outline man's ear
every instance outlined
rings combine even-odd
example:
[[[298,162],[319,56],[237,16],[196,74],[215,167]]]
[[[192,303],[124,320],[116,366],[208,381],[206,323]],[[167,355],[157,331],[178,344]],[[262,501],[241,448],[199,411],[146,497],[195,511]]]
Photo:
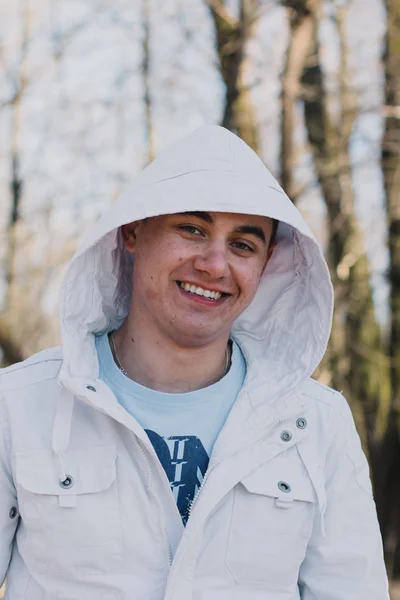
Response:
[[[261,278],[265,270],[267,265],[273,254],[274,250],[277,245],[276,241],[275,243],[271,244],[268,250],[268,251],[265,263],[262,270],[260,278]]]
[[[136,249],[136,230],[139,223],[140,222],[137,221],[121,226],[122,237],[125,247],[128,252],[134,253]]]

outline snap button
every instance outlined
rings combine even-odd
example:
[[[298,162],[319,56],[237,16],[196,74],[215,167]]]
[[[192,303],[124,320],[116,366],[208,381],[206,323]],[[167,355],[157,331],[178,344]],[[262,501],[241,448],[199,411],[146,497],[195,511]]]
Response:
[[[291,431],[283,430],[285,431],[282,431],[280,438],[281,436],[282,441],[287,442],[289,442],[292,438],[292,434],[289,432]]]
[[[288,483],[283,481],[279,481],[278,483],[278,487],[281,491],[285,493],[289,493],[291,491],[291,487]]]
[[[9,516],[12,520],[13,519],[17,516],[18,512],[16,507],[12,507],[9,512]]]
[[[306,419],[301,417],[296,420],[296,425],[299,429],[303,429],[307,427],[307,421]]]
[[[66,476],[65,480],[59,482],[60,486],[65,489],[69,489],[69,488],[73,487],[74,483],[74,479],[70,476]]]
[[[96,389],[96,388],[91,385],[87,385],[86,388],[87,389],[94,392],[98,391]]]

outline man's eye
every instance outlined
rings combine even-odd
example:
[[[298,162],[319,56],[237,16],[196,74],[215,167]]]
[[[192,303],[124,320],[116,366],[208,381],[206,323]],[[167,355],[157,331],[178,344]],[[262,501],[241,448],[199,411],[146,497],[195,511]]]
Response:
[[[179,228],[181,230],[194,235],[201,235],[202,232],[196,227],[192,225],[180,225]]]
[[[234,247],[240,250],[242,250],[248,252],[252,252],[254,251],[252,247],[247,244],[243,242],[234,242],[232,243],[233,247]]]

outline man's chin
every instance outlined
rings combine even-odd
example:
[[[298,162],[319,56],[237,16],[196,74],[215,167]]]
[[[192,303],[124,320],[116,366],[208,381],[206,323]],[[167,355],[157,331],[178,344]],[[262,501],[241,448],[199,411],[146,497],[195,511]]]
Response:
[[[173,333],[173,336],[175,340],[179,345],[187,347],[199,347],[214,343],[219,339],[229,338],[230,328],[221,328],[209,327],[205,324],[181,323],[180,327],[175,329]]]

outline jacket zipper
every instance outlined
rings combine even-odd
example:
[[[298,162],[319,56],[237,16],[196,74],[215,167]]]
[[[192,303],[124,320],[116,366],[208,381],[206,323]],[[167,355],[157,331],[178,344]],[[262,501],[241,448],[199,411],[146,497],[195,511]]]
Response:
[[[140,450],[143,455],[147,465],[148,469],[148,478],[147,485],[148,491],[152,494],[155,499],[158,506],[161,514],[162,528],[164,536],[166,541],[169,565],[172,565],[173,558],[171,545],[165,524],[165,515],[164,510],[161,503],[158,499],[152,488],[151,482],[152,478],[152,468],[151,463],[147,454],[147,449],[142,448],[141,444],[134,434],[131,434],[134,436],[136,444],[139,446]]]
[[[220,460],[213,464],[211,468],[207,470],[201,484],[196,493],[190,505],[188,515],[188,519],[189,519],[194,505],[198,498],[211,472],[224,460],[228,458],[237,454],[246,448],[250,447],[260,442],[271,434],[273,430],[281,424],[287,421],[288,417],[275,422],[271,428],[261,436],[255,440],[243,446],[234,453],[228,456],[223,457]]]
[[[274,429],[289,419],[289,417],[284,418],[286,419],[281,419],[275,422],[271,428],[261,436],[255,440],[243,446],[236,452],[230,455],[224,457],[220,460],[213,464],[211,468],[207,470],[202,482],[189,507],[188,520],[189,521],[193,508],[210,474],[222,461],[229,457],[237,454],[247,447],[251,447],[264,439],[270,435]],[[170,593],[165,597],[170,599]]]

